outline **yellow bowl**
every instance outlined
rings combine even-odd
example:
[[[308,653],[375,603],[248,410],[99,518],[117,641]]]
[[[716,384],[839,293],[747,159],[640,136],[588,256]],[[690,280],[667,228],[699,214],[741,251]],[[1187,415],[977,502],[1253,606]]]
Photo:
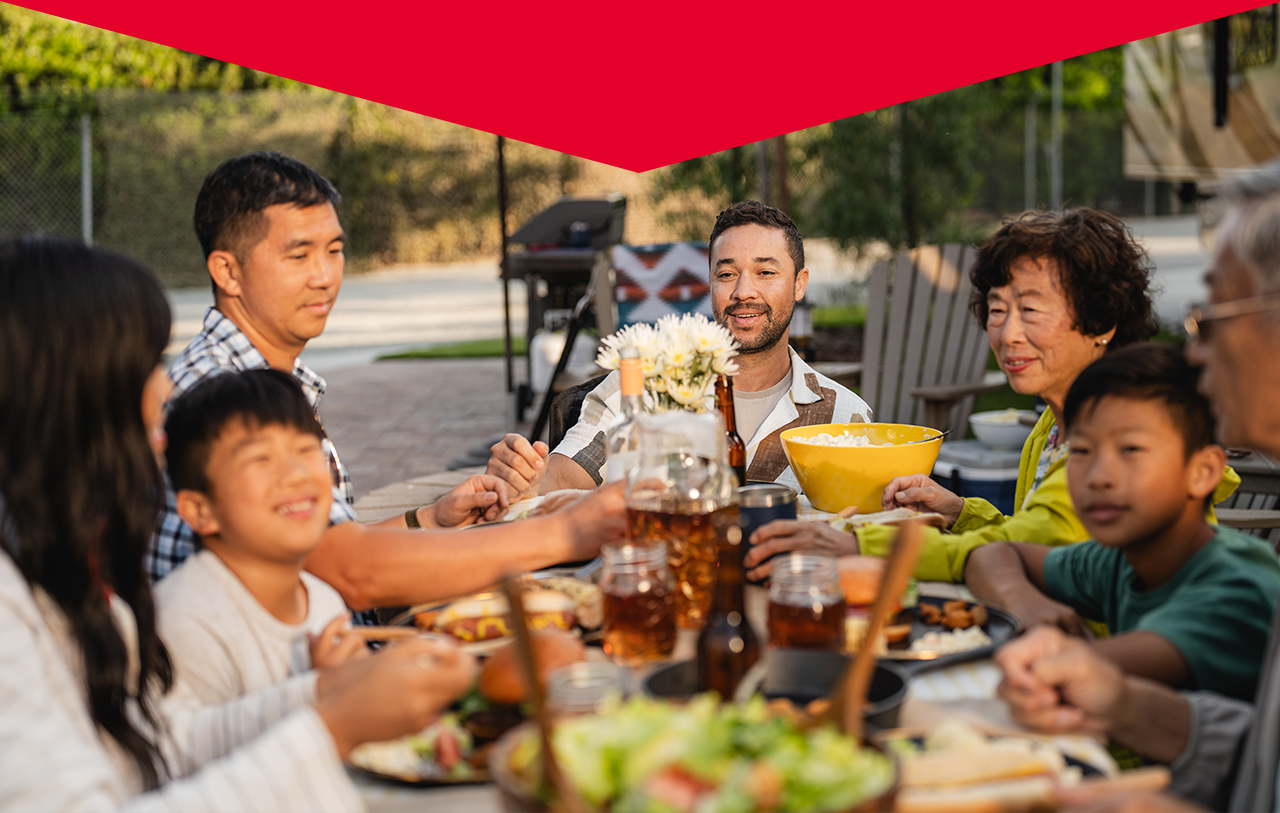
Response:
[[[812,425],[785,430],[780,436],[793,471],[807,498],[814,507],[826,512],[837,512],[854,505],[861,514],[882,511],[883,492],[893,477],[916,474],[930,474],[939,453],[942,435],[938,430],[922,426],[883,423],[855,424]],[[803,439],[826,433],[837,436],[845,433],[867,437],[872,446],[859,447],[827,446],[803,442]]]

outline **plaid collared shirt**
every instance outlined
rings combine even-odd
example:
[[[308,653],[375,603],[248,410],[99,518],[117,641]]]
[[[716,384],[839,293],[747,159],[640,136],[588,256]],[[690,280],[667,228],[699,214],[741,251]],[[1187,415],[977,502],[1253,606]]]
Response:
[[[270,368],[268,362],[234,323],[211,306],[204,317],[203,329],[187,346],[168,370],[174,385],[171,401],[207,377],[225,373]],[[158,520],[157,531],[146,559],[147,571],[154,582],[161,579],[198,549],[195,533],[177,515],[175,494],[166,476],[165,507]],[[322,442],[334,475],[333,500],[330,511],[330,523],[335,524],[355,520],[354,494],[349,474],[340,461],[331,441],[327,438]],[[317,409],[326,387],[325,379],[296,360],[292,373],[300,383],[309,403]]]

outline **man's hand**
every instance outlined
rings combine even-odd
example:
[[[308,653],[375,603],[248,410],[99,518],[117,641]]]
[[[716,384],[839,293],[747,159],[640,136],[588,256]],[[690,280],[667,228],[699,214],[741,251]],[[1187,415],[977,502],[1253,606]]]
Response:
[[[886,488],[882,498],[882,506],[884,510],[892,510],[903,506],[919,512],[935,512],[945,517],[948,528],[955,523],[964,507],[963,499],[944,488],[930,478],[924,475],[912,475],[895,477]]]
[[[419,512],[419,521],[426,527],[451,528],[497,520],[505,514],[511,503],[507,484],[499,478],[488,475],[475,475],[468,478],[441,497],[432,505]]]
[[[1099,655],[1082,639],[1070,637],[1057,628],[1042,626],[1002,647],[995,655],[995,660],[1005,674],[998,691],[1009,702],[1011,714],[1016,721],[1035,729],[1059,732],[1064,731],[1109,734],[1125,694],[1125,677],[1119,667]]]
[[[491,448],[491,456],[485,473],[504,481],[509,491],[509,503],[515,503],[534,488],[546,470],[549,448],[546,443],[539,441],[531,444],[524,436],[509,432],[505,437]]]
[[[796,551],[820,553],[836,557],[859,553],[858,541],[853,534],[836,530],[826,523],[800,520],[775,520],[753,531],[749,541],[751,547],[744,560],[744,564],[749,568],[748,578],[755,580],[763,579],[771,573],[771,563],[764,561],[777,553]]]
[[[565,532],[570,541],[571,549],[566,561],[580,561],[592,558],[599,554],[601,546],[625,540],[628,535],[627,516],[624,481],[602,487],[544,518],[557,519],[565,523]]]
[[[311,668],[319,670],[330,669],[348,662],[365,658],[371,654],[364,636],[350,632],[350,614],[344,614],[337,617],[327,624],[319,635],[308,634],[308,642],[311,660]]]

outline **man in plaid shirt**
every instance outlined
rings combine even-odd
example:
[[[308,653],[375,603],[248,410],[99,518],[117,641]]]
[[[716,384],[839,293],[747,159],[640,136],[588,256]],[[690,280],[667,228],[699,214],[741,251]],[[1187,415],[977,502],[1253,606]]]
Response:
[[[344,268],[344,236],[337,211],[341,198],[330,182],[305,165],[277,153],[254,153],[225,161],[206,178],[196,202],[195,223],[213,285],[215,304],[206,314],[203,328],[170,368],[175,398],[207,376],[269,367],[293,372],[313,406],[318,407],[326,382],[297,359],[307,341],[321,334],[340,287]],[[355,521],[353,485],[330,440],[324,443],[334,478],[334,497],[326,539],[308,561],[308,569],[334,586],[353,608],[413,604],[492,585],[508,570],[526,570],[593,556],[601,545],[625,535],[625,505],[620,491],[532,522],[546,528],[497,526],[456,537],[454,533],[424,533],[420,530],[455,528],[499,516],[508,505],[501,483],[488,475],[473,476],[433,504],[378,523],[363,525]],[[171,487],[146,564],[153,580],[159,580],[198,548],[194,533],[178,517]]]

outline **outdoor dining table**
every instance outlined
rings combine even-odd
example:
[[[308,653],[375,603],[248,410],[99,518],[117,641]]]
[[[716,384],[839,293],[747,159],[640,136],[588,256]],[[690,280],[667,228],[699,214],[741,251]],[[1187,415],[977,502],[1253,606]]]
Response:
[[[995,696],[1000,672],[990,658],[971,661],[917,674],[910,679],[899,722],[904,727],[928,727],[944,717],[964,717],[993,732],[1016,730],[1003,702]],[[385,782],[353,771],[353,777],[370,813],[405,813],[427,810],[437,813],[497,813],[503,809],[498,789],[492,784],[437,786],[412,786]],[[480,469],[469,469],[423,476],[371,492],[355,504],[361,521],[375,521],[430,502]],[[767,636],[764,625],[767,591],[759,586],[747,586],[747,614],[763,641]],[[964,585],[924,581],[920,586],[922,596],[973,599]],[[672,660],[691,659],[697,633],[682,630]],[[798,517],[820,520],[834,516],[814,509],[801,495],[797,507]],[[521,515],[537,504],[538,497],[512,506],[511,515]],[[641,675],[633,675],[637,684]]]

